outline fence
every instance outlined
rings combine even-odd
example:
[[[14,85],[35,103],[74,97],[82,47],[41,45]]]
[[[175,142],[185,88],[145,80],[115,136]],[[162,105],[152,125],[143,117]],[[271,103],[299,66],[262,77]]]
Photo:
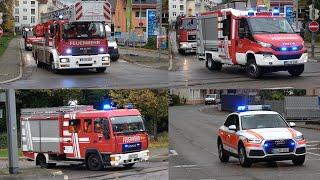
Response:
[[[286,96],[284,100],[285,117],[288,119],[298,119],[302,120],[305,119],[320,118],[319,98],[320,97],[300,96]]]
[[[132,33],[126,32],[115,32],[115,38],[117,41],[118,45],[125,46],[133,46],[131,47],[138,46],[145,46],[147,41],[147,38],[146,33],[140,34],[136,32],[130,32]]]

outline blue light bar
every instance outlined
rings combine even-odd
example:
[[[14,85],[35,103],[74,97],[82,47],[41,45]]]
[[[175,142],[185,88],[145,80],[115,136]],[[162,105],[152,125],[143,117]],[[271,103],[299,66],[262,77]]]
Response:
[[[272,11],[273,16],[279,16],[280,14],[280,10],[278,8],[274,8]]]
[[[244,111],[245,111],[247,107],[248,106],[238,106],[237,109],[237,111],[241,111],[239,112]]]
[[[241,112],[248,111],[263,110],[271,110],[271,106],[269,105],[249,105],[245,106],[239,106],[237,107],[237,111]]]
[[[255,12],[254,9],[249,9],[248,12],[248,16],[254,16]]]
[[[110,104],[104,104],[103,107],[104,110],[111,110],[112,108]]]
[[[281,47],[281,51],[287,51],[287,47]]]
[[[294,51],[298,50],[298,47],[292,47],[293,52]]]
[[[62,20],[63,19],[63,15],[59,15],[59,19]]]

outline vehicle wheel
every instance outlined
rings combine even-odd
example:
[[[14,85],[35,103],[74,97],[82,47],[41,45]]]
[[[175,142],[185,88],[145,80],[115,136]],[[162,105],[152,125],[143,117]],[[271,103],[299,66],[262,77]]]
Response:
[[[262,72],[261,67],[260,67],[257,65],[255,60],[253,59],[249,59],[246,65],[246,70],[248,77],[255,79],[259,78],[261,76]]]
[[[206,63],[207,63],[206,65],[209,70],[214,71],[220,71],[222,68],[222,64],[219,62],[214,61],[212,58],[213,57],[208,57]]]
[[[42,154],[38,154],[36,160],[36,165],[40,165],[41,168],[48,168],[49,166],[48,162],[47,164],[46,161],[46,157]]]
[[[205,101],[205,105],[208,105],[207,101],[206,103]]]
[[[59,70],[55,68],[54,63],[52,61],[50,67],[51,67],[51,71],[56,74],[60,73],[59,72]]]
[[[87,160],[87,167],[89,170],[96,171],[101,170],[103,167],[102,162],[100,158],[97,154],[90,154]]]
[[[304,71],[304,65],[299,65],[297,66],[296,66],[292,68],[291,68],[287,71],[292,75],[290,76],[296,77],[301,75]]]
[[[106,70],[105,66],[104,68],[96,68],[96,71],[99,73],[105,72]]]
[[[221,141],[219,139],[218,142],[218,152],[219,158],[221,162],[228,162],[229,160],[229,155],[227,155],[225,150],[223,149],[223,145]]]
[[[112,61],[114,62],[118,60],[118,58],[111,58],[111,62]]]
[[[252,161],[248,158],[247,157],[245,147],[242,145],[240,145],[238,151],[238,156],[240,164],[243,167],[251,167],[252,163]]]
[[[130,163],[128,164],[123,164],[123,165],[125,168],[129,168],[133,167],[135,163]]]
[[[295,156],[292,160],[293,164],[297,166],[299,166],[303,165],[303,164],[305,161],[305,155],[300,155],[302,156]]]

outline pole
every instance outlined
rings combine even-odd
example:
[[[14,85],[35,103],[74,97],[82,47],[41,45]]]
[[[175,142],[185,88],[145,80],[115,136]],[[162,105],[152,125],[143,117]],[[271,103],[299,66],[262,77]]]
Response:
[[[142,23],[141,19],[142,13],[142,5],[141,0],[140,1],[140,7],[139,22],[139,27],[141,22]],[[141,25],[140,29],[141,29],[140,39],[139,37],[140,43],[140,49],[142,46],[142,38],[143,32],[143,28]]]
[[[310,34],[312,35],[311,38],[311,58],[314,58],[315,52],[315,33],[313,32]],[[312,11],[314,11],[315,5],[315,0],[312,0]],[[310,12],[308,13],[312,13],[314,12]]]
[[[18,154],[17,135],[16,111],[15,90],[13,89],[10,89],[6,90],[6,102],[7,126],[8,144],[9,158],[8,156],[9,162],[9,173],[12,174],[17,174],[18,172]]]
[[[159,15],[158,13],[159,23],[159,27],[157,28],[159,28],[158,32],[159,30],[159,36],[158,34],[159,38],[159,55],[158,57],[160,61],[161,55],[161,43],[160,38],[162,34],[162,0],[157,0],[158,7],[158,11]]]
[[[299,15],[298,17],[299,13],[299,7],[298,0],[295,0],[296,6],[296,30],[300,30],[298,21]]]

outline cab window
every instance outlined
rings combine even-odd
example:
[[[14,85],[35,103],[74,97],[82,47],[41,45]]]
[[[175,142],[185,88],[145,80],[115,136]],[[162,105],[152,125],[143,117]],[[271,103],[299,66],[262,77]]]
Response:
[[[87,133],[91,133],[92,131],[92,120],[90,119],[85,119],[84,122],[84,132]]]
[[[224,125],[225,127],[229,127],[231,125],[237,125],[235,124],[235,120],[234,116],[236,115],[232,115],[228,116],[228,117],[225,122]]]
[[[78,133],[80,129],[80,120],[78,119],[71,119],[73,120],[69,120],[69,125],[68,129],[70,133]]]
[[[94,124],[94,132],[97,133],[102,133],[102,128],[101,119],[95,119]]]
[[[238,28],[239,26],[238,32],[239,38],[244,38],[246,33],[249,34],[250,32],[249,26],[247,20],[245,19],[240,19],[239,24]]]

